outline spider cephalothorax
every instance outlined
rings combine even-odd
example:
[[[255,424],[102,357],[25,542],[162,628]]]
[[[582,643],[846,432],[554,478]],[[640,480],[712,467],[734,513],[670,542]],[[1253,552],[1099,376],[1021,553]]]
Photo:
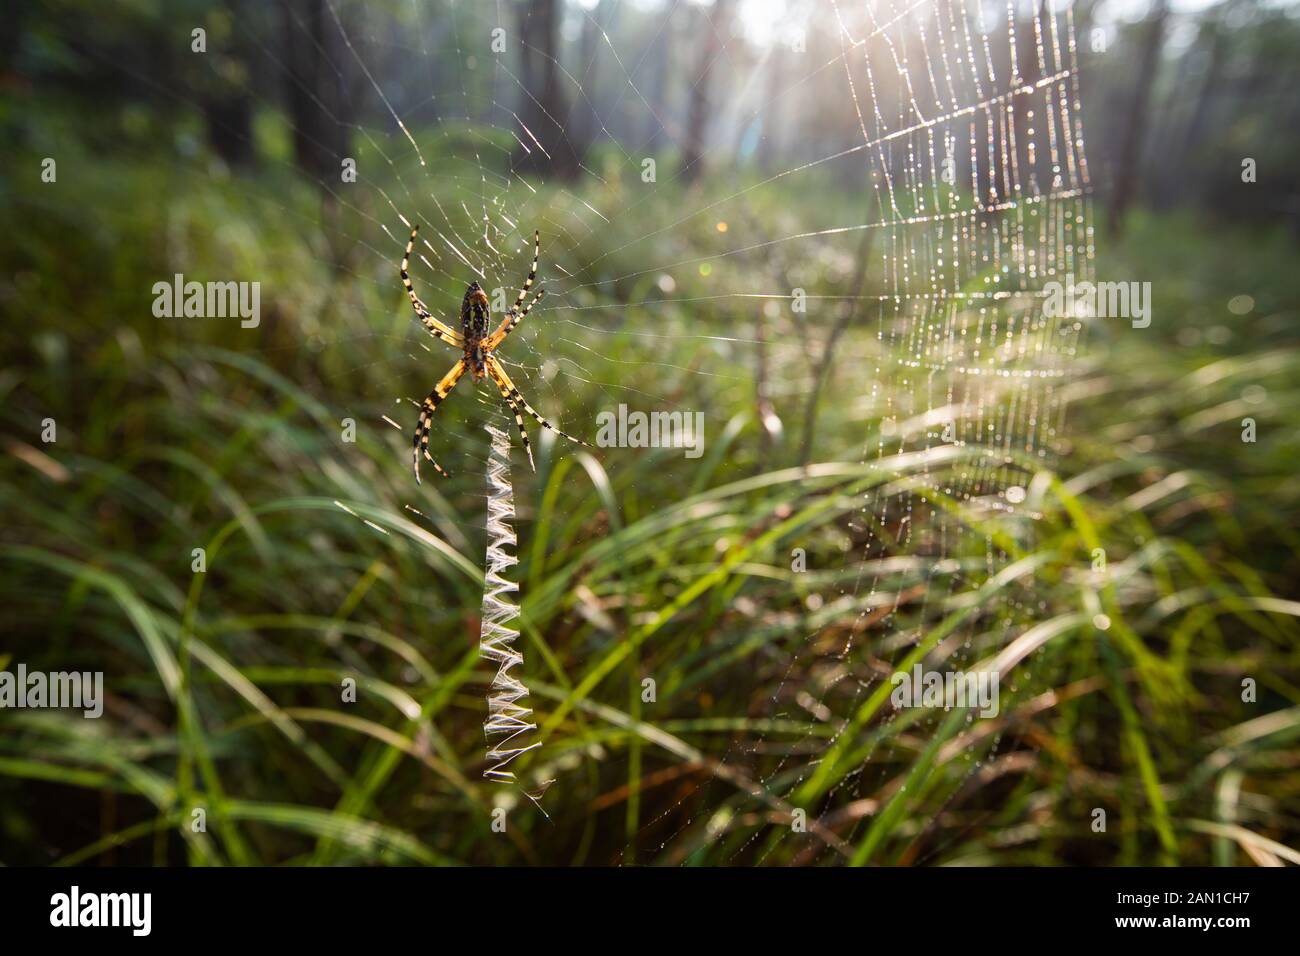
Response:
[[[526,307],[521,308],[535,279],[540,252],[540,234],[535,232],[535,251],[531,269],[515,302],[495,331],[488,333],[491,314],[489,298],[476,281],[470,284],[462,301],[461,312],[462,333],[458,333],[432,315],[414,291],[407,269],[419,228],[417,224],[412,229],[399,270],[403,284],[418,317],[432,336],[462,350],[464,355],[438,383],[422,404],[413,445],[413,462],[416,481],[420,482],[419,467],[421,454],[443,475],[447,474],[429,454],[428,445],[432,417],[438,406],[468,370],[476,381],[487,375],[491,377],[514,416],[531,465],[533,460],[530,442],[524,428],[521,409],[543,426],[578,444],[586,443],[556,428],[527,403],[495,356],[494,352],[544,295],[544,290],[539,290]]]

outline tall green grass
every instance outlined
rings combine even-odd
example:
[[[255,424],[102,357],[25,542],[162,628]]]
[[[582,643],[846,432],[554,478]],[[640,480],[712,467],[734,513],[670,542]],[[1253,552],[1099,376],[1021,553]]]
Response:
[[[703,410],[711,424],[705,457],[694,463],[666,451],[576,453],[541,437],[535,477],[517,470],[523,650],[542,740],[538,775],[555,778],[543,816],[515,794],[483,782],[483,693],[492,671],[477,655],[485,421],[500,417],[497,402],[462,385],[435,430],[451,480],[413,486],[406,438],[381,419],[413,420],[396,396],[423,395],[451,353],[425,353],[393,275],[392,248],[363,215],[394,219],[371,193],[321,231],[316,193],[288,180],[224,181],[182,170],[102,161],[93,178],[3,204],[7,309],[23,333],[5,345],[0,581],[7,622],[0,657],[39,669],[105,670],[110,699],[100,722],[39,711],[0,711],[0,853],[5,863],[305,863],[1088,864],[1273,862],[1300,842],[1300,653],[1297,642],[1297,380],[1295,249],[1285,237],[1225,236],[1198,222],[1143,220],[1102,261],[1107,275],[1153,281],[1157,319],[1146,335],[1098,325],[1070,389],[1069,444],[1052,472],[1027,461],[1030,521],[980,511],[920,480],[945,465],[911,456],[859,464],[881,426],[849,401],[824,401],[809,469],[797,463],[803,403],[817,371],[787,318],[769,316],[769,385],[787,433],[764,439],[755,403],[755,308],[709,295],[792,276],[843,290],[851,278],[833,249],[809,241],[774,257],[727,256],[674,292],[691,307],[654,305],[656,275],[633,272],[726,249],[711,221],[671,227],[682,205],[665,200],[610,228],[609,245],[662,228],[660,236],[603,259],[595,277],[612,280],[538,313],[511,352],[543,413],[575,423],[636,393]],[[887,674],[932,652],[951,655],[956,634],[969,661],[990,659],[1013,637],[1042,642],[1004,681],[998,718],[891,710]],[[197,278],[249,275],[263,281],[263,327],[153,319],[148,289],[177,270]],[[953,530],[948,570],[904,549],[863,559],[862,502],[889,487]],[[766,186],[737,230],[794,234],[800,198]],[[874,331],[847,333],[826,394],[854,396]],[[583,375],[546,376],[549,355],[569,357]],[[505,836],[491,831],[491,808],[511,808]],[[54,446],[38,440],[44,417],[59,423]],[[1258,442],[1242,443],[1240,419],[1257,419]],[[359,682],[358,703],[339,702],[346,677]],[[1246,292],[1255,306],[1240,317],[1226,303]],[[790,570],[794,547],[806,549],[809,572]],[[357,420],[357,442],[341,441],[342,419]],[[191,573],[192,549],[205,549],[206,573]],[[627,200],[592,194],[597,208],[620,208]],[[1242,701],[1242,679],[1258,683],[1257,700]],[[1091,571],[1096,548],[1106,551],[1107,573]],[[816,343],[829,326],[799,332]]]

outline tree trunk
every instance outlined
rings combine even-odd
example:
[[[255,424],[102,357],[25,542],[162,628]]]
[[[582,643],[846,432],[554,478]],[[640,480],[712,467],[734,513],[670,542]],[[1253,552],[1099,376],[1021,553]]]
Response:
[[[761,168],[769,171],[777,167],[786,125],[785,118],[789,111],[785,109],[784,95],[789,58],[778,44],[773,48],[767,64],[768,80],[765,105],[759,115],[762,125],[762,134],[757,151],[757,161]]]
[[[206,123],[208,143],[228,167],[250,167],[254,158],[252,135],[252,98],[244,91],[232,91],[227,95],[221,95],[204,98],[203,109]]]
[[[346,77],[339,77],[334,68],[344,71],[347,61],[339,52],[338,30],[325,7],[324,0],[281,0],[281,18],[287,72],[285,92],[291,120],[295,162],[302,171],[320,182],[339,181],[342,160],[348,149],[348,105],[343,87]]]
[[[235,29],[222,49],[214,49],[206,55],[210,58],[196,83],[196,98],[204,115],[208,145],[231,168],[252,166],[254,159],[252,120],[253,101],[250,89],[252,82],[252,64],[245,30]],[[220,5],[232,22],[245,22],[248,11],[239,0],[222,0]]]
[[[1145,26],[1139,55],[1138,72],[1132,104],[1121,140],[1118,165],[1109,208],[1109,229],[1112,235],[1117,237],[1122,233],[1124,218],[1140,178],[1139,171],[1143,138],[1151,95],[1159,62],[1168,12],[1168,0],[1155,0],[1155,5]]]
[[[585,156],[600,133],[602,122],[595,96],[600,85],[598,81],[600,55],[604,39],[613,21],[615,10],[612,0],[600,0],[595,10],[588,12],[584,18],[579,47],[578,63],[573,71],[587,94],[575,96],[573,107],[570,109],[568,126],[573,131],[571,137],[579,154]]]
[[[1181,65],[1159,113],[1163,115],[1163,127],[1153,135],[1153,141],[1170,144],[1171,173],[1145,177],[1145,185],[1156,208],[1166,209],[1178,202],[1181,196],[1194,189],[1197,155],[1203,123],[1210,103],[1217,91],[1224,43],[1222,33],[1216,31],[1212,21],[1206,20],[1200,24],[1196,42],[1181,58]],[[1200,71],[1203,76],[1194,99],[1187,95]],[[1178,109],[1183,102],[1189,103],[1186,110]]]
[[[705,16],[706,24],[704,28],[694,85],[691,91],[682,161],[682,179],[688,183],[697,180],[702,172],[706,135],[711,113],[711,106],[709,97],[710,77],[722,52],[724,36],[729,24],[731,0],[716,0],[712,10],[712,17]]]
[[[528,130],[520,131],[520,138],[529,146],[516,152],[514,166],[517,171],[547,173],[562,179],[573,179],[577,174],[582,161],[562,124],[568,115],[560,82],[559,51],[560,3],[556,0],[534,0],[520,11],[520,38],[524,55],[524,103],[520,113]]]

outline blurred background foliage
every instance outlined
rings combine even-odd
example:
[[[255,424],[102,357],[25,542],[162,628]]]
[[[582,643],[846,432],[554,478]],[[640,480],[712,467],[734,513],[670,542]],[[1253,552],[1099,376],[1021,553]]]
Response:
[[[647,267],[721,252],[716,225],[679,216],[755,183],[740,235],[795,235],[821,211],[869,209],[863,164],[843,161],[777,184],[767,178],[854,145],[859,127],[816,105],[845,98],[843,73],[809,70],[790,45],[800,35],[818,65],[840,51],[835,15],[796,0],[760,17],[751,3],[541,2],[498,5],[529,42],[506,58],[517,84],[471,62],[466,36],[487,36],[497,4],[211,0],[16,3],[0,42],[4,336],[0,665],[106,671],[110,699],[100,722],[47,711],[0,711],[0,858],[6,863],[428,863],[981,864],[1296,863],[1300,829],[1297,431],[1300,21],[1291,5],[1076,3],[1086,138],[1097,189],[1099,274],[1152,281],[1156,322],[1144,333],[1097,323],[1069,387],[1069,429],[1057,463],[1030,485],[1032,523],[934,499],[971,533],[953,539],[951,579],[939,584],[907,548],[865,559],[855,513],[883,479],[861,460],[883,425],[855,399],[875,347],[871,328],[848,329],[819,405],[811,400],[829,327],[800,328],[789,314],[712,298],[780,276],[826,295],[854,295],[854,262],[827,238],[675,272],[672,297]],[[524,801],[501,838],[487,811],[519,796],[481,782],[486,666],[478,658],[484,421],[501,421],[491,400],[449,402],[438,415],[450,480],[413,492],[398,396],[426,392],[432,375],[394,273],[393,245],[367,229],[402,190],[459,196],[475,149],[516,150],[493,120],[509,107],[552,156],[528,172],[539,208],[626,208],[625,183],[597,175],[629,154],[654,156],[667,171],[655,201],[612,221],[577,323],[520,330],[534,404],[556,419],[588,423],[610,400],[600,381],[705,411],[711,438],[699,463],[666,452],[573,454],[540,436],[537,475],[516,469],[526,672],[544,741],[535,771],[557,781],[538,812]],[[959,627],[988,652],[1029,618],[1057,634],[1003,690],[1003,715],[989,722],[889,709],[874,693],[916,647],[928,651]],[[154,319],[149,289],[174,273],[257,278],[264,288],[261,326]],[[588,386],[547,378],[540,358],[558,334],[578,340]],[[339,157],[360,156],[367,185],[339,201]],[[417,166],[377,89],[420,141],[427,167]],[[888,605],[859,588],[864,573],[888,575]],[[984,574],[991,540],[1016,572]],[[358,704],[338,705],[343,678],[359,680]],[[189,53],[193,26],[207,30],[208,56]],[[58,184],[39,182],[45,156],[58,157]],[[791,548],[807,550],[809,574],[791,573]],[[338,440],[346,417],[360,422],[355,445]],[[208,572],[189,572],[194,547],[206,548]],[[794,809],[807,807],[808,833],[790,832]],[[1241,182],[1244,157],[1258,161],[1258,183]],[[47,416],[58,422],[57,444],[39,441]],[[1255,444],[1239,440],[1244,417],[1259,425]],[[207,810],[207,832],[191,829],[193,807]],[[1097,546],[1112,570],[1089,577]],[[450,105],[426,91],[464,88]]]

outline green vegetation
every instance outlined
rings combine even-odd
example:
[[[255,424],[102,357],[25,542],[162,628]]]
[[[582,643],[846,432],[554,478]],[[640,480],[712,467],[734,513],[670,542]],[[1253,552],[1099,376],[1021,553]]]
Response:
[[[587,280],[612,280],[539,311],[508,352],[523,366],[519,383],[542,412],[576,427],[631,393],[665,397],[706,414],[709,441],[699,462],[666,451],[605,449],[590,455],[541,439],[536,476],[515,456],[525,668],[544,743],[533,771],[556,782],[537,809],[482,779],[484,691],[492,672],[477,656],[486,421],[500,420],[499,405],[462,384],[433,433],[452,479],[415,488],[408,467],[413,410],[395,398],[422,395],[455,355],[423,340],[395,279],[395,238],[375,228],[380,192],[321,213],[317,194],[288,174],[255,179],[88,156],[95,177],[62,175],[57,192],[26,188],[0,205],[9,337],[0,385],[7,439],[0,465],[0,586],[8,624],[0,658],[48,669],[104,670],[110,699],[99,722],[48,711],[0,712],[0,838],[5,862],[380,863],[1238,863],[1295,857],[1300,835],[1300,608],[1295,591],[1300,516],[1296,249],[1288,236],[1225,232],[1193,219],[1135,219],[1121,246],[1099,245],[1106,276],[1152,281],[1156,316],[1150,330],[1095,324],[1070,389],[1066,455],[1027,484],[1034,522],[977,510],[918,482],[911,490],[954,531],[953,569],[943,581],[904,549],[863,559],[862,496],[919,476],[915,459],[860,463],[882,427],[853,403],[876,334],[864,323],[845,332],[819,414],[809,470],[798,467],[804,404],[817,370],[796,331],[819,353],[830,323],[798,330],[787,314],[770,320],[766,375],[786,432],[769,447],[755,418],[755,301],[711,294],[775,285],[780,274],[833,294],[848,294],[850,277],[827,240],[713,260],[662,306],[646,265],[703,258],[724,248],[714,221],[674,219],[742,185],[705,182],[603,227],[605,249],[662,228],[661,235],[600,259]],[[960,631],[981,660],[1029,621],[1044,641],[1002,686],[1002,714],[991,720],[890,708],[888,675]],[[154,319],[150,287],[179,271],[198,279],[239,275],[262,281],[262,322]],[[863,210],[867,203],[770,185],[753,192],[739,235],[794,235],[810,201]],[[387,194],[456,192],[438,162],[385,186]],[[502,799],[514,806],[506,839],[491,832],[489,810]],[[629,203],[594,187],[584,197],[603,210]],[[447,299],[453,284],[421,269],[416,279]],[[339,706],[343,678],[358,678],[358,703]],[[562,217],[576,198],[555,189],[546,205]],[[790,571],[791,548],[806,549],[809,572]],[[790,832],[794,809],[807,808],[808,833]],[[57,443],[39,441],[44,418],[57,420]],[[191,574],[192,548],[205,548],[206,573]],[[542,256],[579,268],[561,243]],[[339,440],[346,417],[358,422],[355,445]],[[206,809],[206,833],[191,830],[192,807]],[[1107,576],[1091,573],[1095,549],[1105,549]],[[1257,442],[1240,440],[1244,417],[1256,420]],[[552,353],[574,374],[546,377]],[[655,678],[657,701],[642,703],[644,677]],[[1255,702],[1242,702],[1244,677],[1259,685]],[[1107,811],[1106,832],[1093,832],[1094,807]]]

